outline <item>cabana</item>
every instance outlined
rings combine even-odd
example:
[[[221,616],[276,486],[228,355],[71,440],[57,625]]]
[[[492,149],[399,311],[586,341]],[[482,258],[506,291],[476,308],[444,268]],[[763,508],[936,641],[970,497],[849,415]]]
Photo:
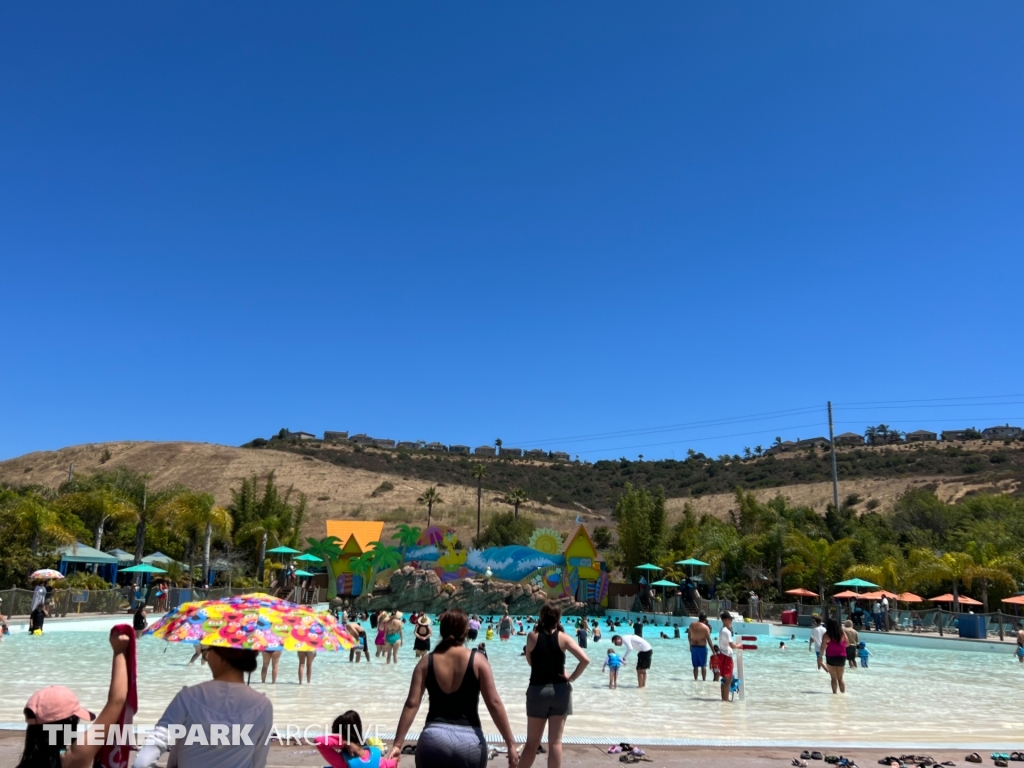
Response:
[[[78,569],[78,565],[95,565],[97,574],[112,584],[116,582],[119,563],[118,557],[108,554],[89,546],[77,542],[73,545],[69,545],[56,549],[61,558],[58,568],[65,575]]]

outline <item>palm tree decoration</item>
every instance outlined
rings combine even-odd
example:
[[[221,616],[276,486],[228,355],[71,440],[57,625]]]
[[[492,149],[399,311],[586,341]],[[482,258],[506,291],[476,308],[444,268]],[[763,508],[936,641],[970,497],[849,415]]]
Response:
[[[477,481],[477,539],[480,539],[481,529],[481,516],[482,494],[482,480],[487,474],[486,465],[479,463],[472,469],[472,475]]]
[[[802,562],[803,569],[814,575],[817,582],[819,597],[822,603],[826,605],[825,596],[825,587],[849,555],[852,542],[849,538],[830,542],[824,538],[813,539],[802,532],[795,532],[788,537],[789,550]]]
[[[519,509],[520,505],[528,501],[528,497],[523,489],[517,487],[503,495],[502,502],[514,507],[514,518],[518,518]]]
[[[31,549],[33,556],[38,555],[43,542],[58,546],[75,543],[74,533],[63,524],[57,512],[41,497],[35,493],[30,493],[21,499],[14,509],[14,514],[21,527],[31,538]]]
[[[417,499],[417,503],[427,506],[428,512],[427,528],[430,529],[432,522],[432,509],[434,505],[444,503],[443,499],[435,486],[431,486],[421,494]]]
[[[411,547],[415,546],[422,532],[420,528],[403,524],[399,524],[391,538],[399,542],[402,556],[404,561],[407,550]]]
[[[319,557],[324,563],[327,571],[328,581],[328,587],[327,596],[328,600],[332,599],[337,596],[337,584],[332,561],[339,559],[342,555],[341,540],[334,536],[328,536],[319,540],[312,537],[307,538],[308,546],[304,553]]]
[[[202,582],[208,581],[210,572],[211,544],[215,537],[219,540],[229,539],[233,523],[231,515],[225,508],[216,505],[212,494],[189,491],[179,494],[161,506],[160,517],[171,526],[179,530],[194,531],[202,536]]]
[[[371,556],[371,586],[375,583],[376,575],[384,571],[401,566],[403,562],[403,557],[399,549],[382,543],[383,542],[371,542],[372,549],[368,552]]]

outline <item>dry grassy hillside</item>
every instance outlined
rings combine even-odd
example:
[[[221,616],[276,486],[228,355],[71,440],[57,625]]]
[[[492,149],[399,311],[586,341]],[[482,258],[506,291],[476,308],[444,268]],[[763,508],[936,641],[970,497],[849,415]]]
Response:
[[[231,502],[231,489],[253,473],[263,477],[273,471],[282,489],[292,486],[307,495],[308,511],[305,534],[323,536],[325,519],[351,518],[385,520],[391,526],[403,522],[422,524],[427,512],[415,500],[431,484],[424,480],[339,466],[278,451],[257,451],[213,444],[177,442],[112,442],[69,447],[54,451],[37,452],[0,462],[0,482],[56,487],[67,478],[69,465],[73,463],[75,474],[114,469],[121,466],[150,474],[154,489],[179,484],[213,494],[220,505]],[[435,520],[458,529],[464,541],[476,527],[476,488],[438,484],[445,503],[434,508]],[[546,527],[568,528],[576,513],[531,502],[520,509],[540,518],[537,523]],[[485,490],[483,508],[484,525],[493,512],[509,510]],[[379,490],[385,481],[394,485],[390,491]],[[101,463],[106,450],[111,456]]]

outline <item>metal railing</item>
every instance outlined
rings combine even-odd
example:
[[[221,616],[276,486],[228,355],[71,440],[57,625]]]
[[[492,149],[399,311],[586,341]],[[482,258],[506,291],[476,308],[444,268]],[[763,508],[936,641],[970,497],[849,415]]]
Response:
[[[48,614],[52,617],[91,613],[118,613],[128,608],[128,597],[122,589],[95,590],[56,589],[47,595],[45,606]],[[34,591],[14,588],[0,591],[3,615],[10,617],[29,615]]]

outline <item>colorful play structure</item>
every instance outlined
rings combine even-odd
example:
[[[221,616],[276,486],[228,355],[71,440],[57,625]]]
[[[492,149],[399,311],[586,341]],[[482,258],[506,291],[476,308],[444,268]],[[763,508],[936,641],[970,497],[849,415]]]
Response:
[[[401,524],[390,538],[397,546],[382,542],[384,522],[327,520],[326,526],[335,553],[329,560],[329,574],[339,596],[358,596],[363,592],[365,583],[386,576],[397,567],[406,565],[434,571],[443,583],[466,578],[490,578],[541,586],[551,598],[572,597],[577,601],[608,606],[609,573],[585,527],[581,524],[566,538],[556,530],[544,528],[536,529],[527,546],[514,545],[481,550],[462,547],[454,530],[433,526],[425,530]]]

